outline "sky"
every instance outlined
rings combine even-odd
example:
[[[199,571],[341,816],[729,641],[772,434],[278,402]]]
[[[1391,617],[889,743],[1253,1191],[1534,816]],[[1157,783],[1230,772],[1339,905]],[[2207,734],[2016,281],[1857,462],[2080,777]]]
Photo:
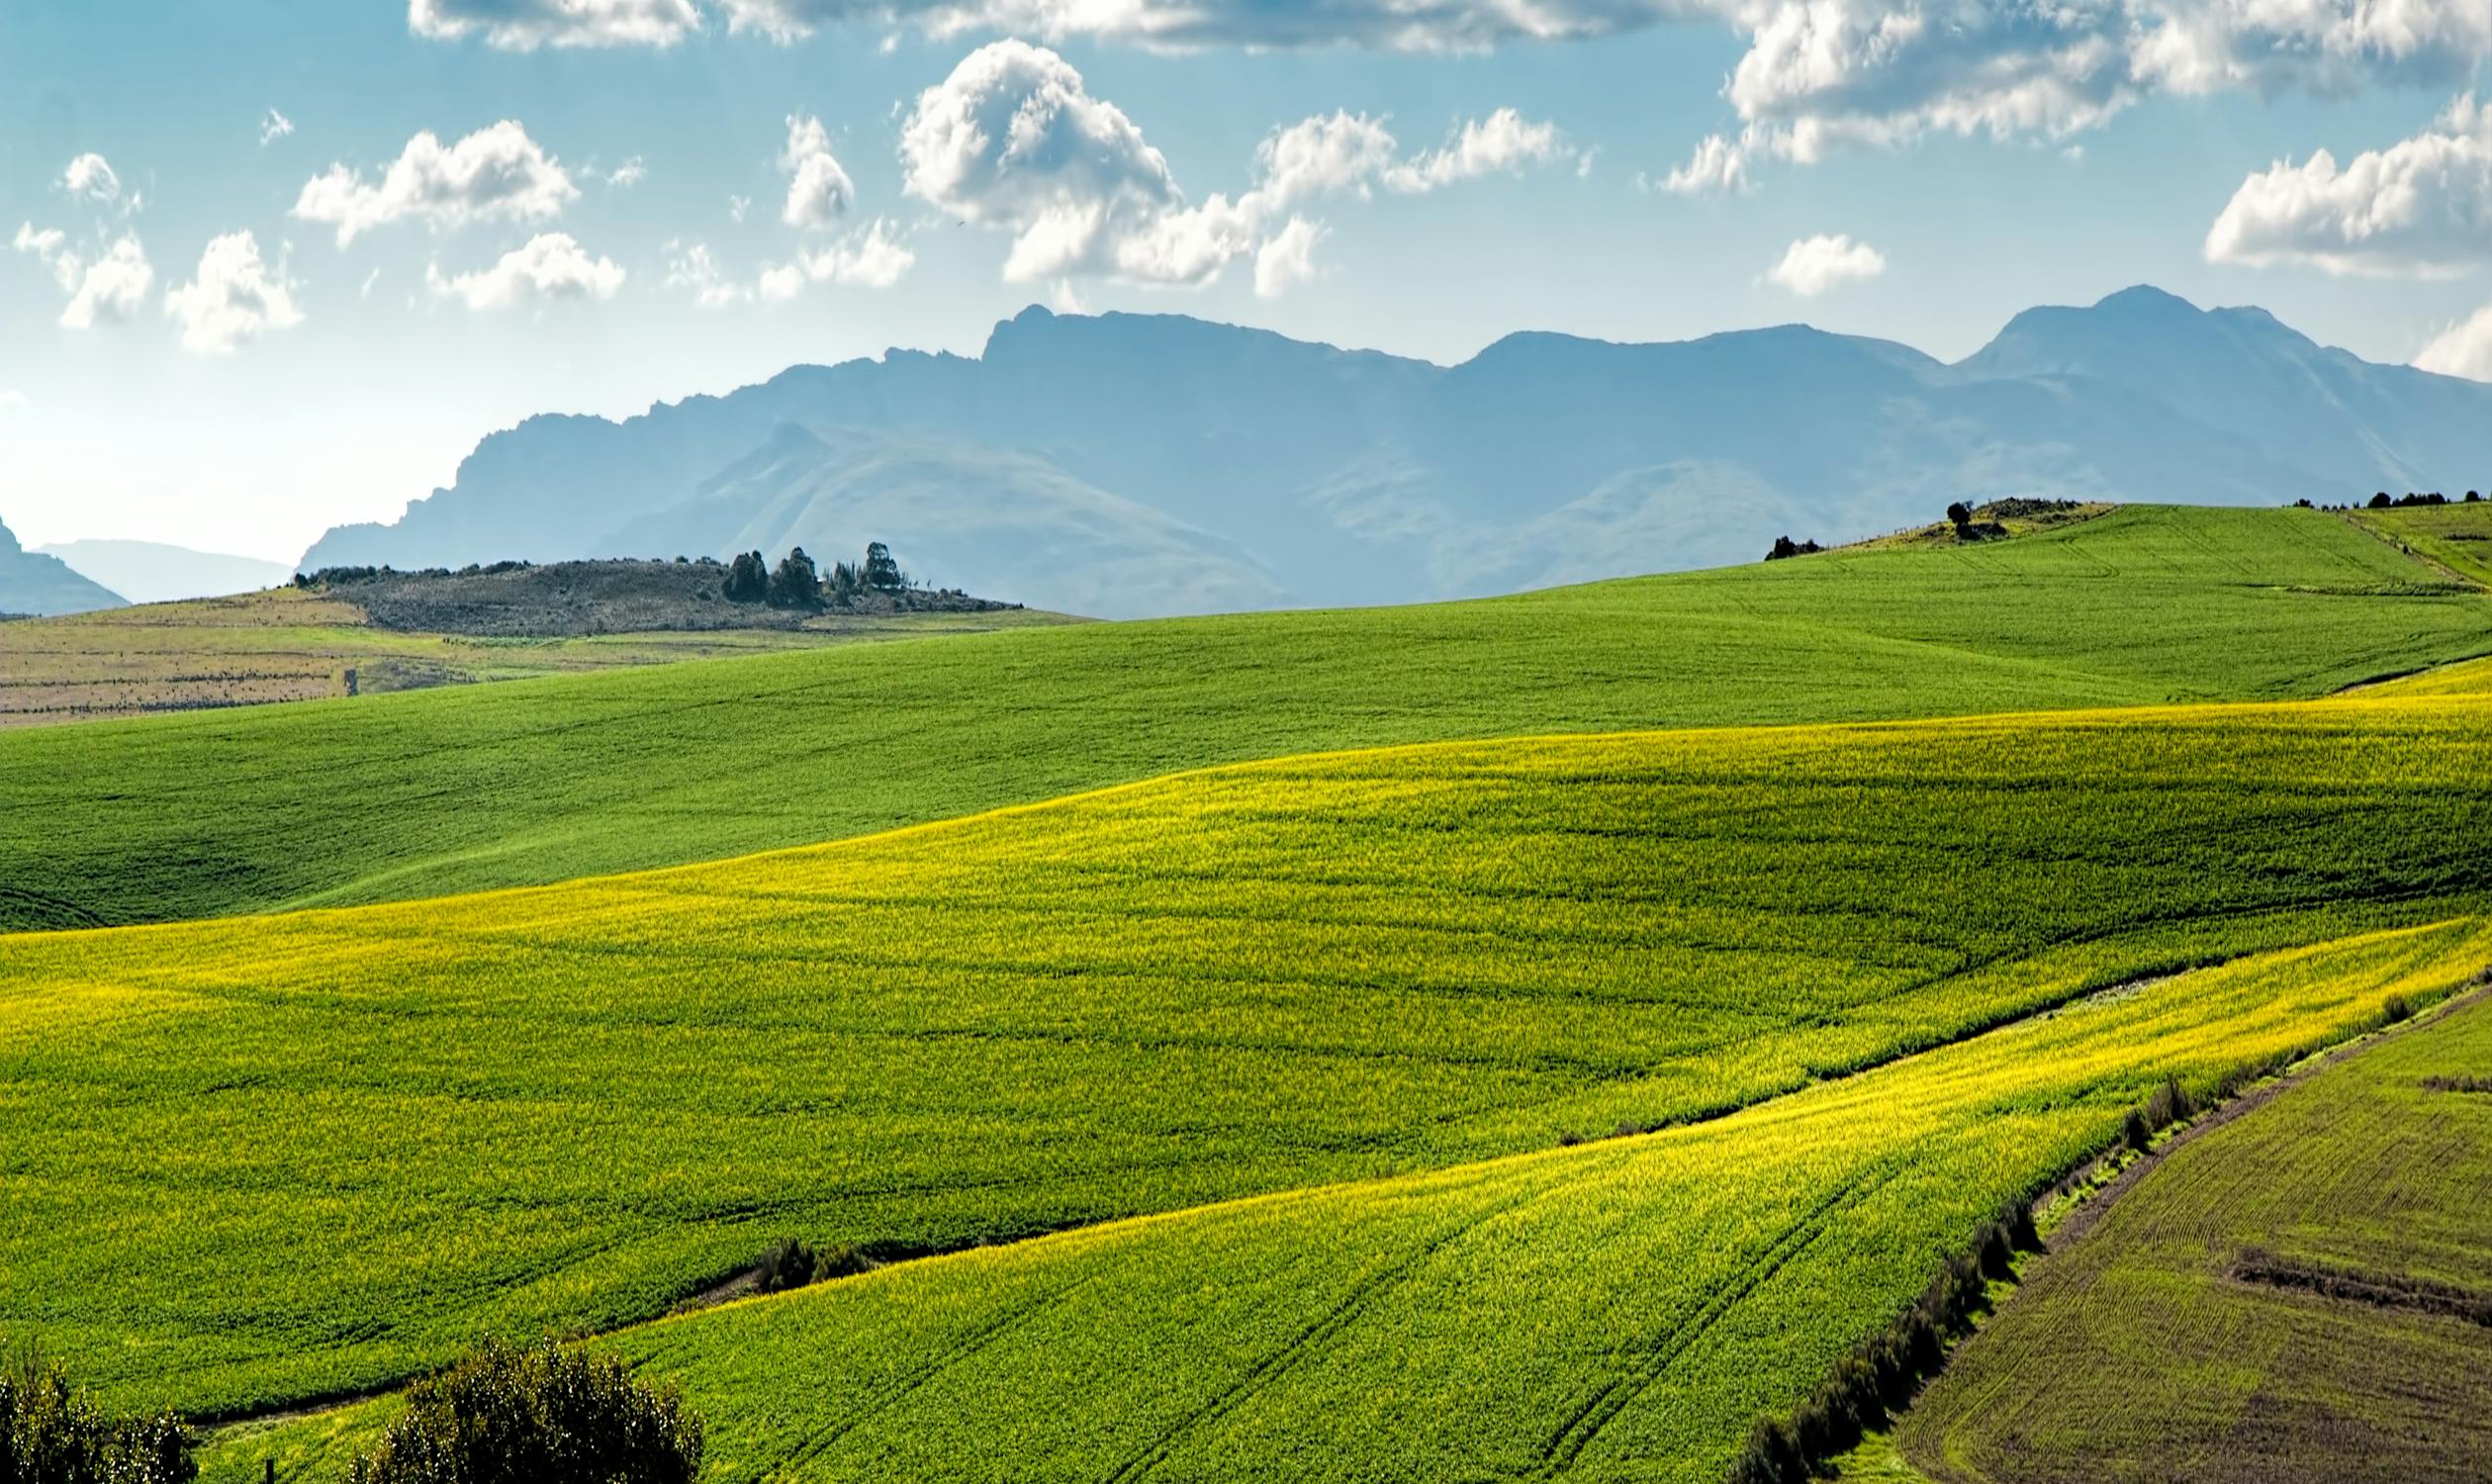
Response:
[[[1963,357],[2019,310],[2153,283],[2206,305],[2253,304],[2360,356],[2492,380],[2492,5],[2482,0],[5,0],[0,35],[0,518],[28,544],[122,536],[291,561],[332,523],[387,518],[443,484],[482,435],[542,412],[612,415],[895,346],[970,353],[1020,308],[1181,313],[1451,363],[1518,329],[1649,341],[1799,321]]]

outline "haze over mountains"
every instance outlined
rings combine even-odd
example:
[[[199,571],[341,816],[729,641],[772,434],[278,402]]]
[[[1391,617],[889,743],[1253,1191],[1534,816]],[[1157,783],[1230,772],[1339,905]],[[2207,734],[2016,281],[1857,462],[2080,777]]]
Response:
[[[1171,316],[1060,316],[1036,307],[998,325],[978,358],[894,350],[878,360],[797,368],[722,397],[696,397],[626,420],[543,416],[484,439],[448,488],[413,505],[397,523],[331,529],[303,564],[456,565],[507,558],[781,552],[797,544],[826,559],[883,539],[913,573],[946,586],[1102,616],[1431,600],[1755,559],[1778,533],[1839,541],[1929,519],[1950,501],[2025,496],[2254,505],[2492,484],[2492,388],[2323,348],[2256,308],[2206,311],[2148,287],[2081,308],[2028,310],[1979,353],[1951,366],[1897,343],[1786,326],[1664,344],[1623,345],[1546,333],[1512,334],[1453,368]]]
[[[0,615],[46,615],[125,605],[122,597],[82,576],[55,557],[24,550],[6,524],[0,524]]]
[[[285,564],[230,554],[199,551],[151,541],[107,538],[77,540],[41,546],[35,550],[59,559],[75,572],[138,604],[243,593],[287,583],[295,570]]]

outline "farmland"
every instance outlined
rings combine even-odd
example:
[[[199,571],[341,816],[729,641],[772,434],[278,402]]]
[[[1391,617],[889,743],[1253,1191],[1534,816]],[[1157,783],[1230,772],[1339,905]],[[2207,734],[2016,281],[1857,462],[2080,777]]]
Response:
[[[685,660],[779,652],[853,640],[981,631],[1056,618],[1016,611],[893,616],[859,622],[819,621],[811,626],[718,628],[697,632],[652,631],[527,640],[376,627],[357,604],[325,594],[286,588],[249,594],[0,623],[0,728],[307,700],[597,671]]]
[[[2492,1243],[2481,1218],[2492,1205],[2492,1099],[2446,1085],[2492,1071],[2492,1008],[2479,1001],[2318,1072],[2244,1116],[2176,1149],[2079,1240],[2046,1259],[1908,1415],[1897,1441],[1933,1477],[1949,1480],[2189,1480],[2477,1479],[2492,1450]]]
[[[2396,543],[2458,576],[2479,585],[2492,586],[2492,507],[2479,502],[2374,510],[2358,509],[2346,512],[2345,518],[2390,542]]]
[[[2133,508],[2012,540],[1950,549],[1851,552],[1457,604],[1026,630],[578,677],[0,735],[0,928],[47,928],[400,899],[678,864],[867,833],[1217,763],[1350,746],[1548,732],[1929,716],[2030,708],[2296,697],[2483,653],[2492,645],[2492,600],[2322,511]]]
[[[0,1143],[13,1205],[0,1245],[1,1329],[38,1335],[118,1396],[219,1413],[376,1384],[433,1362],[479,1328],[602,1327],[649,1317],[744,1264],[778,1234],[904,1252],[939,1250],[1311,1184],[1438,1168],[1748,1106],[2150,974],[2467,915],[2485,887],[2492,709],[2472,698],[2047,715],[1886,726],[1704,731],[1393,749],[1232,768],[789,854],[493,895],[259,919],[0,938]]]
[[[709,1410],[717,1478],[809,1480],[1344,1479],[1640,1479],[1711,1484],[1754,1414],[1787,1408],[1851,1343],[1907,1301],[1976,1221],[2112,1136],[2124,1109],[2167,1073],[2205,1087],[2227,1070],[2368,1025],[2391,994],[2429,1002],[2492,955],[2492,927],[2470,919],[2254,956],[2039,1017],[1707,1124],[1381,1181],[1294,1192],[911,1264],[626,1332],[609,1344]],[[283,1460],[280,1478],[328,1478],[387,1405],[229,1436],[210,1463],[210,1480],[248,1481],[264,1456]]]

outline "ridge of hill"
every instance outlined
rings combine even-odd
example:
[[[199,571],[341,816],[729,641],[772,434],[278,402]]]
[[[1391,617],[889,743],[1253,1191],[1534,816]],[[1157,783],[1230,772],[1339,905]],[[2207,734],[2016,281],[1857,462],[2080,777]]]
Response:
[[[2006,541],[1931,549],[1853,552],[1443,605],[1039,628],[477,688],[0,734],[0,927],[146,921],[429,895],[700,860],[865,833],[1210,764],[1346,746],[1556,731],[1876,718],[2197,699],[2301,697],[2492,650],[2492,601],[2326,512],[2127,507],[2090,520]]]
[[[126,603],[120,596],[78,573],[55,556],[25,550],[5,524],[0,524],[0,616],[37,616],[77,612],[121,606]]]
[[[396,523],[340,526],[321,538],[305,565],[452,566],[494,560],[848,549],[886,539],[905,565],[1048,608],[1122,617],[1254,607],[1430,601],[1750,560],[1780,534],[1833,544],[1894,528],[1954,503],[2015,498],[2262,504],[2492,482],[2492,388],[2325,349],[2255,309],[2205,310],[2142,287],[2090,306],[2022,313],[1985,348],[1952,367],[1895,343],[1785,325],[1661,344],[1620,344],[1544,332],[1513,333],[1451,368],[1174,316],[1061,316],[1036,307],[996,325],[979,357],[892,350],[879,359],[792,368],[757,386],[663,406],[626,420],[543,416],[484,438],[448,487],[414,503]]]

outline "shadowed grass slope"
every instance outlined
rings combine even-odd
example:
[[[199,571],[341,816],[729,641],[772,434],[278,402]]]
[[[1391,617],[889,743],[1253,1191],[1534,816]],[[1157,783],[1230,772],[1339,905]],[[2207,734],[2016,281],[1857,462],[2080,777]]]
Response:
[[[2135,508],[2017,540],[1949,550],[1848,553],[1464,603],[1019,631],[419,694],[0,734],[0,927],[62,927],[412,897],[720,858],[971,812],[1213,763],[1351,746],[1537,732],[1873,718],[2196,699],[2295,697],[2492,649],[2492,603],[2333,516],[2315,511]]]
[[[1553,1145],[1561,1134],[1689,1120],[1927,1047],[2138,974],[2464,911],[2492,884],[2492,702],[2462,699],[2048,715],[1854,728],[1728,730],[1450,745],[1252,764],[801,852],[491,895],[256,919],[0,939],[0,1332],[38,1337],[117,1395],[219,1411],[399,1379],[477,1334],[641,1320],[752,1259],[773,1236],[933,1251],[1328,1180],[1435,1167]]]
[[[2116,1135],[2123,1112],[2166,1074],[2205,1086],[2240,1064],[2284,1056],[2374,1023],[2391,995],[2428,1003],[2492,957],[2492,926],[2472,918],[2251,957],[2070,1008],[1703,1125],[1420,1175],[1265,1197],[919,1263],[622,1333],[609,1345],[707,1414],[714,1476],[725,1481],[1387,1480],[1650,1480],[1714,1484],[1754,1415],[1787,1411],[1856,1340],[1907,1303],[1980,1220]],[[228,1438],[209,1459],[210,1480],[250,1480],[261,1457],[282,1458],[284,1479],[333,1478],[345,1448],[388,1414],[389,1404]]]
[[[2176,1150],[2071,1249],[2046,1260],[1915,1406],[1896,1435],[1907,1456],[1938,1478],[1970,1481],[2314,1481],[2361,1478],[2437,1481],[2481,1479],[2492,1450],[2492,1097],[2449,1086],[2492,1076],[2492,1005],[2475,1003],[2326,1069],[2237,1120]]]

